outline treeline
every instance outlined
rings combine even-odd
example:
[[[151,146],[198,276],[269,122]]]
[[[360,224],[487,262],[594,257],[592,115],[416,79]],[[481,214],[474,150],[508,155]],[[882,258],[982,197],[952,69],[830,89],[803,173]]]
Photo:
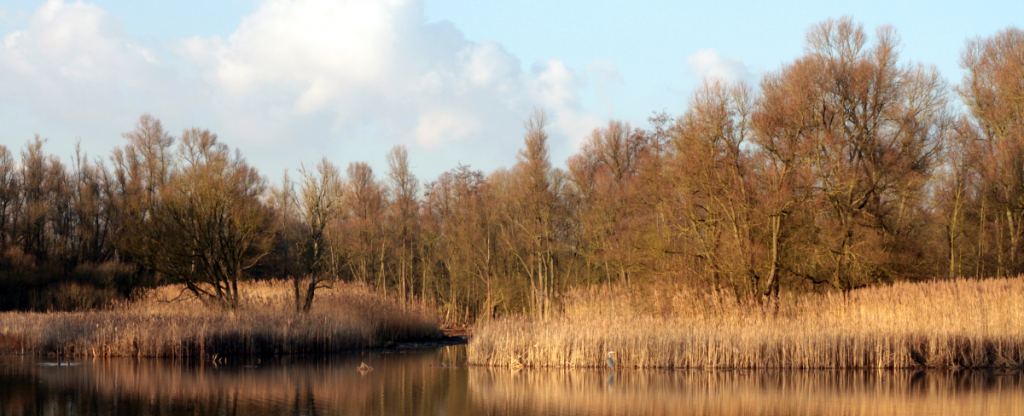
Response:
[[[113,299],[161,282],[182,283],[196,296],[233,307],[239,305],[238,280],[285,277],[293,281],[297,310],[308,309],[317,289],[339,279],[365,282],[390,295],[434,303],[450,322],[514,313],[545,314],[557,306],[558,295],[575,286],[614,283],[632,285],[656,280],[763,302],[784,291],[843,290],[900,280],[1018,275],[1024,270],[1024,34],[1015,27],[968,43],[962,52],[963,82],[951,88],[934,68],[900,60],[900,40],[894,28],[882,27],[872,37],[849,18],[822,22],[808,30],[805,55],[762,78],[757,86],[709,80],[694,94],[682,116],[655,115],[646,130],[615,121],[593,132],[562,170],[551,165],[545,115],[538,110],[525,124],[524,144],[513,167],[486,173],[462,165],[426,182],[412,175],[406,150],[398,146],[388,156],[389,169],[382,176],[360,161],[343,170],[325,159],[273,185],[207,130],[189,129],[175,139],[147,114],[109,158],[92,161],[78,154],[69,165],[43,152],[40,138],[27,143],[19,159],[0,145],[0,244],[4,308],[61,308],[57,299],[86,291]]]

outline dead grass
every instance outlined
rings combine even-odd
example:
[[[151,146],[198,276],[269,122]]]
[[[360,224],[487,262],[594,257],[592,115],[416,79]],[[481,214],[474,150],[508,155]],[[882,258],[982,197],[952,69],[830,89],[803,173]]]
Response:
[[[68,356],[104,356],[171,357],[229,355],[324,353],[379,347],[391,342],[430,339],[442,336],[435,316],[428,308],[417,305],[403,305],[383,297],[360,285],[340,284],[320,292],[312,310],[307,314],[295,314],[293,297],[288,282],[251,282],[239,288],[246,300],[239,310],[227,310],[188,298],[178,298],[180,288],[166,287],[153,291],[144,300],[116,306],[107,311],[34,313],[12,312],[0,313],[0,353],[37,354],[54,354]]]
[[[774,308],[738,304],[726,297],[699,296],[683,291],[635,294],[622,290],[595,290],[573,293],[560,316],[548,319],[504,319],[478,325],[468,348],[468,357],[471,364],[507,367],[551,367],[574,368],[604,366],[607,351],[614,351],[620,368],[729,368],[752,369],[775,368],[953,368],[1020,367],[1024,362],[1024,277],[1009,279],[968,280],[894,284],[841,293],[783,297]]]

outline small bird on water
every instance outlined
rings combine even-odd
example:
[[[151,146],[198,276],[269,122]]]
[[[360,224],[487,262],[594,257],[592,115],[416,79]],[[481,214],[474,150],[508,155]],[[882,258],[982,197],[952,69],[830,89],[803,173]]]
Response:
[[[616,352],[612,351],[608,351],[608,357],[606,361],[607,366],[612,370],[614,371],[615,369],[615,362],[612,357],[612,355]]]

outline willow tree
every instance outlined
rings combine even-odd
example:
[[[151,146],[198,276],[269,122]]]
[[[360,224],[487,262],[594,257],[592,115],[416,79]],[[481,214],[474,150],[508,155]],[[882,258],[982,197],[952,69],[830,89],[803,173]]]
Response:
[[[274,235],[272,210],[261,201],[267,185],[265,180],[238,153],[234,153],[213,134],[206,130],[192,129],[185,131],[181,138],[175,163],[170,171],[167,183],[161,190],[150,215],[142,218],[135,228],[140,233],[136,244],[129,248],[143,264],[160,273],[171,281],[183,284],[186,289],[201,299],[232,307],[239,306],[241,299],[237,283],[246,278],[246,272],[269,253]]]
[[[784,144],[795,150],[794,163],[812,167],[814,215],[806,220],[813,225],[813,235],[801,249],[810,254],[787,265],[791,272],[843,289],[901,277],[926,276],[933,270],[927,260],[922,223],[927,220],[924,204],[941,145],[951,123],[947,102],[946,86],[934,68],[902,63],[899,58],[900,40],[892,27],[879,28],[872,43],[861,25],[845,18],[825,21],[809,30],[805,55],[768,78],[765,85],[766,97],[758,111],[784,114],[786,119],[775,120],[774,125],[786,128],[767,128],[758,132],[762,143]]]

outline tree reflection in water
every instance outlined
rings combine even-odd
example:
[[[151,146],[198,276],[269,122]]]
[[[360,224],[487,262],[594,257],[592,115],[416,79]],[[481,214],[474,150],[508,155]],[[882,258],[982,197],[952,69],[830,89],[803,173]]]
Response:
[[[37,360],[21,357],[0,358],[0,416],[85,414],[116,415],[237,415],[260,414],[289,415],[375,415],[384,414],[459,415],[512,415],[516,414],[591,415],[649,414],[680,415],[902,415],[1019,414],[1024,408],[1024,377],[1020,371],[648,371],[624,370],[613,376],[602,370],[496,369],[459,366],[465,359],[464,346],[430,350],[309,357],[230,359],[224,364],[161,360],[88,360],[77,366],[44,366]],[[364,362],[375,370],[361,374],[357,368]]]

